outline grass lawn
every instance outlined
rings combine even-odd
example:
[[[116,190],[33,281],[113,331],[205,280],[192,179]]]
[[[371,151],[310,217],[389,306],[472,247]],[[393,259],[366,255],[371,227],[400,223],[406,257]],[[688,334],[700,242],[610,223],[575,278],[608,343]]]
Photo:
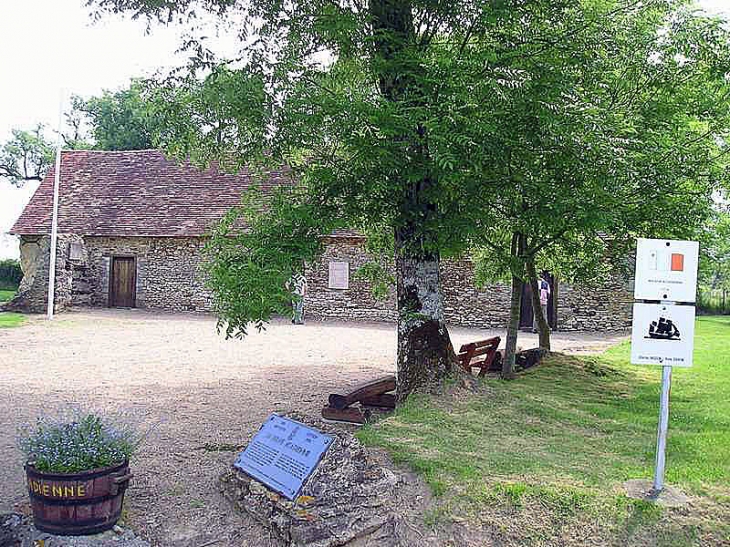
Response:
[[[0,289],[0,303],[4,302],[9,300],[15,295],[16,291],[15,289]]]
[[[651,480],[653,473],[661,368],[629,365],[629,343],[622,344],[597,357],[552,356],[544,364],[521,375],[517,381],[485,380],[481,395],[455,390],[443,397],[413,397],[391,417],[357,433],[365,444],[386,447],[396,462],[405,463],[425,478],[435,495],[426,521],[434,525],[466,520],[472,528],[480,526],[486,536],[502,545],[616,545],[689,546],[730,545],[730,317],[704,317],[697,320],[694,368],[674,371],[671,400],[666,482],[693,496],[689,506],[672,510],[625,497],[623,481],[639,478]]]
[[[0,328],[16,327],[21,325],[26,319],[24,315],[18,313],[6,312],[0,312]]]
[[[0,312],[0,328],[15,327],[20,325],[25,321],[25,317],[21,314],[15,313]],[[10,300],[15,295],[17,288],[10,289],[8,288],[0,288],[0,303]]]

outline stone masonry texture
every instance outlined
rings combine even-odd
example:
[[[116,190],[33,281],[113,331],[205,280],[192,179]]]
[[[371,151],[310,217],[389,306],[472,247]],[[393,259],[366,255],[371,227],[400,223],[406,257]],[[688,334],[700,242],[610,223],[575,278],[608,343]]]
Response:
[[[136,258],[136,307],[173,311],[211,311],[212,295],[205,285],[201,254],[206,240],[200,237],[107,237],[60,234],[58,244],[55,304],[57,311],[73,306],[109,306],[109,278],[112,258],[116,256]],[[395,288],[391,287],[386,299],[376,299],[372,294],[370,282],[358,275],[358,270],[372,259],[365,250],[362,238],[345,236],[327,238],[324,254],[307,268],[308,291],[305,300],[306,318],[311,319],[327,319],[392,322],[396,320]],[[483,328],[505,328],[509,314],[509,285],[496,283],[479,289],[475,284],[472,262],[466,259],[443,260],[441,270],[442,293],[446,320],[450,325]],[[559,330],[583,330],[622,331],[630,327],[633,289],[629,281],[615,278],[596,288],[559,283],[556,303]],[[17,297],[5,307],[34,312],[45,312],[47,295],[49,240],[47,236],[23,235],[21,239],[21,261],[25,275]],[[345,289],[329,289],[329,261],[349,263],[349,287]],[[393,261],[386,261],[385,270],[393,274]],[[72,243],[79,252],[77,257],[71,258]]]

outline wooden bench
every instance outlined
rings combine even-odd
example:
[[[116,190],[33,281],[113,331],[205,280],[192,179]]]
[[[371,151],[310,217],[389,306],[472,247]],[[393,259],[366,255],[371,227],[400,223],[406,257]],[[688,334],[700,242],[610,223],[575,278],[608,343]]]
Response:
[[[322,410],[322,417],[327,420],[364,424],[371,413],[368,408],[358,408],[351,406],[359,402],[362,407],[377,407],[387,409],[394,409],[396,404],[396,396],[390,392],[396,389],[396,377],[392,375],[387,375],[359,385],[355,387],[346,394],[329,394],[328,403]]]
[[[479,376],[483,377],[488,370],[501,370],[501,355],[497,350],[501,341],[501,337],[495,337],[484,340],[470,343],[462,345],[457,357],[461,365],[467,372],[471,373],[473,368],[480,368]]]

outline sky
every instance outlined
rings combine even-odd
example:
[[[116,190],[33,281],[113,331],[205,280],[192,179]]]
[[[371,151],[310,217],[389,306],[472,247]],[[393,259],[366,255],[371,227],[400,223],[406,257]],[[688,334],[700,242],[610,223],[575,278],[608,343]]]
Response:
[[[76,94],[87,97],[126,86],[131,77],[146,76],[183,64],[184,56],[175,53],[180,41],[182,28],[155,26],[149,34],[145,33],[146,23],[116,16],[106,16],[100,22],[92,23],[84,0],[0,0],[0,114],[0,143],[8,139],[12,128],[30,128],[40,122],[57,128],[61,98]],[[37,183],[28,183],[21,189],[14,188],[7,181],[0,179],[0,258],[18,257],[17,240],[5,235],[36,188]],[[730,17],[730,0],[703,0],[699,3],[708,11]]]

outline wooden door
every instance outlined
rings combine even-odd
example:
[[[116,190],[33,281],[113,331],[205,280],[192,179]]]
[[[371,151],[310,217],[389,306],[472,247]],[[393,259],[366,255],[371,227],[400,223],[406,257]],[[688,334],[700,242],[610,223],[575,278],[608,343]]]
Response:
[[[112,257],[110,284],[110,294],[109,303],[110,307],[134,307],[136,298],[136,261],[134,257]]]
[[[520,317],[519,329],[532,330],[534,318],[534,314],[532,306],[531,297],[532,292],[529,283],[525,283],[523,289]],[[543,275],[548,282],[551,289],[548,302],[548,315],[547,320],[551,328],[555,329],[557,325],[556,308],[555,304],[556,286],[556,282],[554,276],[544,271]]]
[[[529,283],[524,283],[523,287],[520,314],[519,329],[531,330],[533,326],[534,314],[531,299],[532,290]]]

